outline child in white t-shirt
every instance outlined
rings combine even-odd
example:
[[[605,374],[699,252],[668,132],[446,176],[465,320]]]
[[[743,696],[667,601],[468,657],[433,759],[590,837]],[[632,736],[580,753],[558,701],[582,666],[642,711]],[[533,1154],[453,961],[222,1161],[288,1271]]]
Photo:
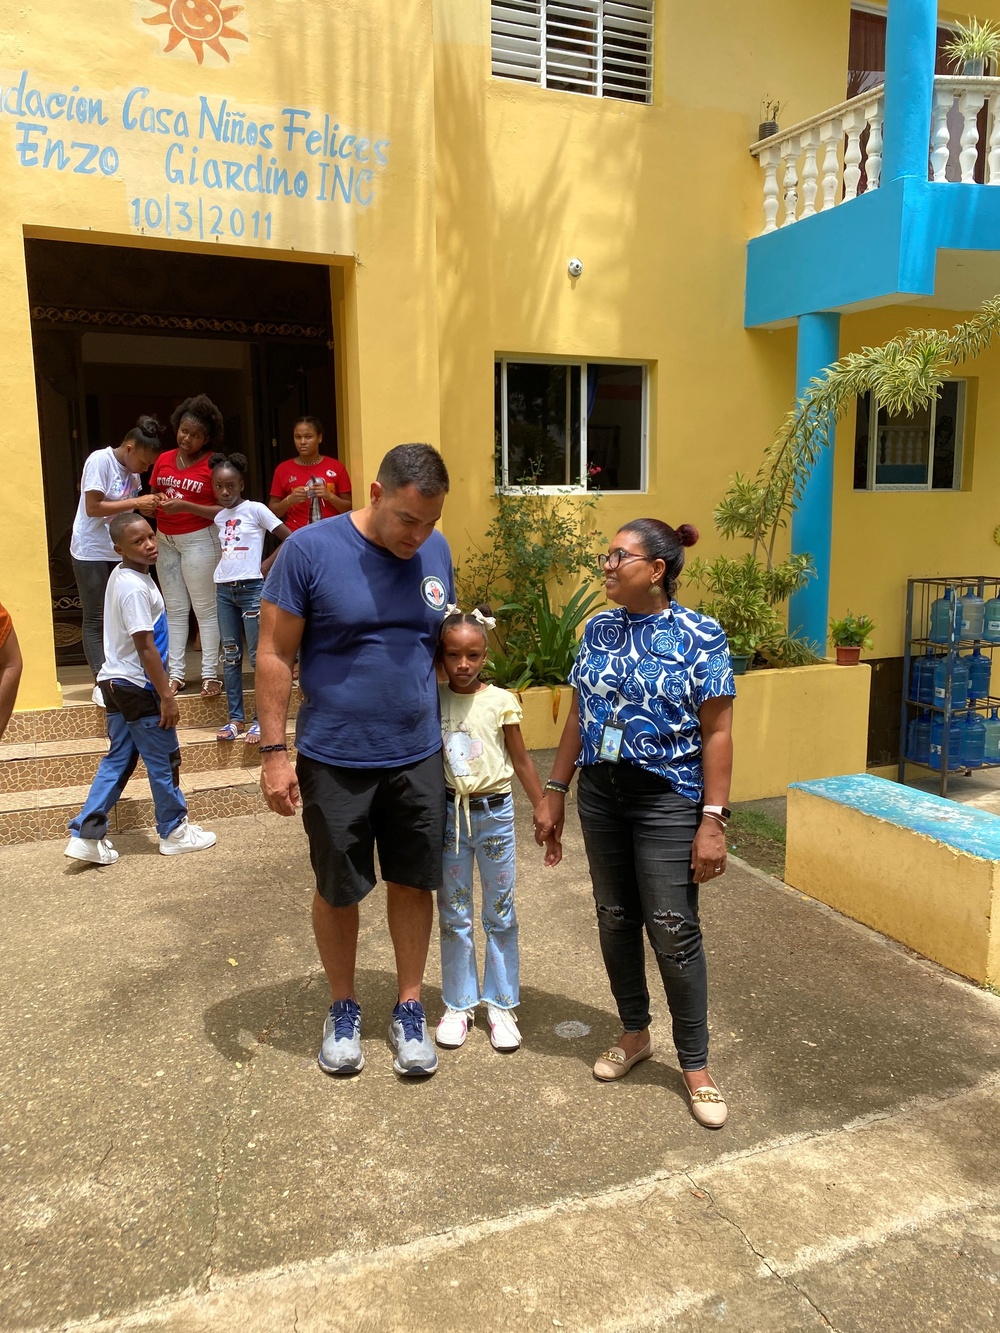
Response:
[[[482,606],[467,614],[451,604],[441,627],[437,658],[448,680],[439,686],[448,810],[444,852],[443,887],[438,891],[444,1012],[435,1032],[438,1045],[453,1048],[463,1045],[477,1004],[485,1000],[493,1048],[507,1052],[519,1048],[522,1039],[513,1013],[519,1002],[518,928],[514,905],[515,852],[511,779],[515,772],[533,808],[542,800],[542,785],[520,733],[521,705],[514,694],[478,680],[487,654],[487,630],[496,624],[488,607]],[[478,863],[482,888],[482,923],[486,938],[484,980],[480,990],[473,933],[472,891],[474,863]],[[545,865],[556,864],[562,853],[554,837],[546,842]]]
[[[244,729],[244,701],[242,681],[243,641],[245,635],[251,666],[255,669],[259,632],[260,601],[264,578],[275,555],[262,560],[265,533],[272,532],[280,542],[290,535],[288,527],[264,504],[242,499],[248,463],[243,454],[235,453],[228,456],[217,453],[208,458],[216,500],[222,507],[214,521],[220,533],[221,556],[214,575],[222,653],[223,672],[229,720],[216,734],[219,741],[234,741]],[[260,744],[260,728],[255,715],[243,738],[246,744]]]

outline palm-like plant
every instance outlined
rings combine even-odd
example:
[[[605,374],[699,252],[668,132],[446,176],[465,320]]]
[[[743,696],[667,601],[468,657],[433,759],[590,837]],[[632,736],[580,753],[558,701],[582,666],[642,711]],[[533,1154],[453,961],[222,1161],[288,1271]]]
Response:
[[[952,39],[942,49],[958,72],[963,72],[963,67],[969,62],[982,62],[984,67],[1000,55],[1000,28],[992,21],[980,22],[971,16],[967,24],[959,25]]]

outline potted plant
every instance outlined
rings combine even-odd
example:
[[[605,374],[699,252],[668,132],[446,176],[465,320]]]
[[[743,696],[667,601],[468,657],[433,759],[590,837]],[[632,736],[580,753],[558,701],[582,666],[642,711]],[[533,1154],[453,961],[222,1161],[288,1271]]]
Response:
[[[843,665],[857,665],[862,648],[871,651],[873,644],[870,636],[874,629],[874,624],[870,617],[863,614],[855,617],[848,609],[846,616],[840,620],[830,619],[830,634],[837,651],[837,663]]]
[[[734,675],[741,675],[745,674],[756,653],[759,642],[757,635],[735,632],[727,635],[729,643],[731,663]]]
[[[774,137],[779,131],[778,117],[782,105],[775,99],[765,96],[761,103],[760,114],[760,122],[758,128],[758,140]]]
[[[950,60],[957,72],[969,77],[982,77],[989,65],[1000,57],[1000,28],[992,20],[981,23],[971,16],[967,25],[959,25],[952,40],[944,46],[944,53]]]

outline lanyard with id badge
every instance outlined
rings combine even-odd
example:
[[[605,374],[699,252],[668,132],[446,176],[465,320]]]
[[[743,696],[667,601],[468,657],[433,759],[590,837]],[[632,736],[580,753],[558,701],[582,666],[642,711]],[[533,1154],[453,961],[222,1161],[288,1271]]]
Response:
[[[611,718],[603,724],[597,757],[602,762],[615,764],[619,762],[625,735],[626,725],[618,720],[619,701],[624,684],[629,675],[638,670],[639,665],[650,654],[648,648],[626,671],[617,684]]]

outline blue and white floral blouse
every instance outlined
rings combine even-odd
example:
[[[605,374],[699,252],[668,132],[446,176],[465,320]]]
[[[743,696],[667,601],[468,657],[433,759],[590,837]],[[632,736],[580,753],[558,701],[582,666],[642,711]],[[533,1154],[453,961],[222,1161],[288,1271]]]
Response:
[[[701,730],[697,711],[707,698],[735,697],[736,691],[727,638],[716,621],[673,602],[662,612],[639,617],[619,608],[599,613],[588,622],[569,680],[579,694],[582,744],[578,765],[597,764],[603,725],[614,717],[625,730],[619,759],[666,778],[674,790],[696,802],[702,800]]]

